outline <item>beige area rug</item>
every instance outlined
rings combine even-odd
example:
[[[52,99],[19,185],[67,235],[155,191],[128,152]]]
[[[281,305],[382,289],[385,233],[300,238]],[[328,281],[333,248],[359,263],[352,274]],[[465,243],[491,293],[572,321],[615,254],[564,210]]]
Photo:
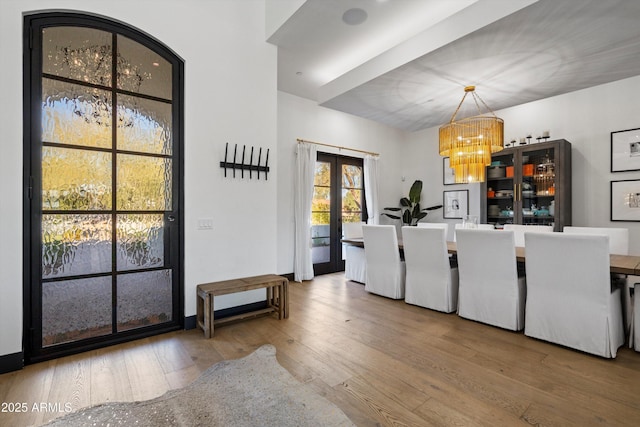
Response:
[[[338,407],[313,391],[309,386],[298,381],[277,362],[275,346],[264,345],[251,354],[241,359],[224,361],[210,367],[193,383],[181,389],[172,390],[157,398],[148,401],[109,403],[79,410],[52,421],[46,426],[62,426],[66,427],[89,426],[216,426],[348,426],[354,425]]]

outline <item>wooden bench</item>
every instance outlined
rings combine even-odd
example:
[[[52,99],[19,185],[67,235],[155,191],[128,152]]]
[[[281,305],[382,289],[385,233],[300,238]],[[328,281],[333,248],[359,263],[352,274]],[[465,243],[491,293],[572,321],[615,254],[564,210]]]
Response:
[[[277,313],[278,319],[288,318],[288,279],[282,276],[269,274],[264,275],[228,280],[197,285],[197,325],[203,329],[205,338],[212,338],[214,331],[214,326],[235,321],[272,313]],[[214,300],[215,296],[247,291],[266,287],[267,293],[267,307],[240,314],[219,319],[214,319]]]

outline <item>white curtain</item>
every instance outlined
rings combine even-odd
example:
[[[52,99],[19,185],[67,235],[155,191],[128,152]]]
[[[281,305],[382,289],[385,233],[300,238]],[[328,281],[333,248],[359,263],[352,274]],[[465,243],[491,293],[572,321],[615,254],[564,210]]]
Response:
[[[364,182],[366,202],[368,217],[368,224],[379,224],[380,210],[379,205],[378,194],[379,156],[366,155],[364,159]]]
[[[294,280],[299,282],[312,279],[314,276],[311,246],[311,208],[314,189],[315,167],[317,155],[317,150],[315,144],[302,143],[297,144],[297,158],[296,162],[294,206],[295,232],[294,275]]]

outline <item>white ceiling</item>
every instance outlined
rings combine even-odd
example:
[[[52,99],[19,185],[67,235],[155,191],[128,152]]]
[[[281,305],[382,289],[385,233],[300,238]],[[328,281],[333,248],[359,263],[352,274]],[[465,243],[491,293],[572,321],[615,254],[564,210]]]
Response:
[[[448,122],[463,95],[465,85],[475,85],[477,93],[493,111],[634,76],[640,75],[640,0],[307,0],[267,39],[278,46],[278,89],[316,101],[323,106],[377,121],[396,128],[413,131],[441,125]],[[348,25],[342,20],[343,12],[357,7],[367,12],[367,19],[360,25]],[[477,113],[473,102],[464,103],[473,109],[461,110],[459,118]]]

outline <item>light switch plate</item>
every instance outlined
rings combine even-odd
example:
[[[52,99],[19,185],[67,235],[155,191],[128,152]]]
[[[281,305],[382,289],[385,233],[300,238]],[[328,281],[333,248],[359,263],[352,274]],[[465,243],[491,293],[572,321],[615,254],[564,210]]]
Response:
[[[213,219],[209,218],[202,218],[197,220],[197,229],[202,230],[211,230],[213,227]]]

